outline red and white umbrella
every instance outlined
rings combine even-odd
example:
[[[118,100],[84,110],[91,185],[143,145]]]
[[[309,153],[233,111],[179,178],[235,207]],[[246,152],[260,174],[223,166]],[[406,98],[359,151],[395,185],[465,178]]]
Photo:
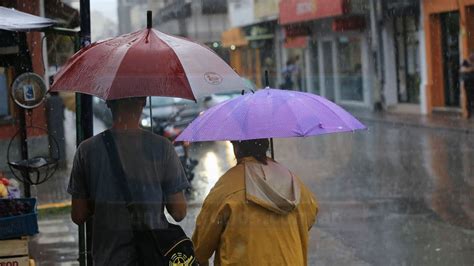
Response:
[[[93,95],[106,100],[134,97],[149,96],[162,96],[177,97],[194,100],[210,94],[219,92],[238,91],[250,89],[243,79],[237,75],[233,69],[208,47],[182,38],[166,34],[150,28],[94,43],[76,53],[56,75],[50,91],[65,91],[78,92]]]

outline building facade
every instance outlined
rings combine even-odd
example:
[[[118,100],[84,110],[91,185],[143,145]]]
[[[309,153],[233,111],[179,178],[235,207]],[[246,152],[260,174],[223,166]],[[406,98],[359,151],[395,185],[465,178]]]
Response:
[[[279,23],[282,28],[283,56],[282,62],[290,63],[295,60],[300,60],[299,64],[301,79],[296,81],[296,89],[319,94],[331,100],[341,104],[371,108],[373,100],[373,74],[374,68],[370,45],[370,18],[368,14],[368,5],[358,1],[301,0],[295,1],[283,0],[280,3],[280,12]]]
[[[422,0],[421,5],[424,30],[426,65],[426,82],[423,87],[426,93],[426,112],[429,113],[440,111],[453,111],[458,113],[462,113],[467,118],[466,99],[463,85],[459,80],[459,70],[462,60],[467,58],[469,54],[474,52],[474,0],[460,0],[456,1],[438,0]]]
[[[280,63],[279,53],[280,48],[277,40],[279,32],[279,27],[277,21],[279,12],[277,0],[233,0],[228,2],[230,28],[223,33],[221,38],[223,47],[229,50],[229,63],[236,71],[239,74],[258,88],[266,86],[275,87],[281,82],[278,71]],[[267,73],[267,80],[264,73]]]

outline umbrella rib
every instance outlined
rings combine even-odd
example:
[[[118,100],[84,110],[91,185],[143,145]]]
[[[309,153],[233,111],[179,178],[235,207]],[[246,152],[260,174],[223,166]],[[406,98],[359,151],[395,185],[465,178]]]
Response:
[[[340,116],[330,107],[323,101],[315,97],[310,97],[310,96],[303,93],[304,96],[315,100],[326,107],[329,110],[338,118],[344,123],[344,126],[352,130],[352,126],[351,126]],[[340,108],[340,107],[336,105],[336,106]],[[345,109],[344,111],[346,112]]]

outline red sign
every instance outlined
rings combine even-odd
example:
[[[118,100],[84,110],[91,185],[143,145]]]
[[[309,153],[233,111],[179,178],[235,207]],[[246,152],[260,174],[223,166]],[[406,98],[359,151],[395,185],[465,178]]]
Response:
[[[337,32],[350,31],[358,30],[362,30],[366,27],[366,22],[364,18],[362,17],[353,17],[349,18],[335,18],[332,25],[333,31]]]
[[[308,44],[308,37],[306,36],[300,36],[298,37],[289,37],[285,38],[284,48],[288,48],[286,49],[293,48],[306,48]]]
[[[291,25],[289,26],[285,26],[284,29],[285,33],[285,37],[292,37],[305,36],[309,36],[311,33],[311,31],[309,27],[308,26],[300,25],[295,26]]]
[[[347,13],[348,9],[347,0],[281,0],[279,7],[280,12],[279,23],[283,25],[295,23],[317,19],[342,15]]]

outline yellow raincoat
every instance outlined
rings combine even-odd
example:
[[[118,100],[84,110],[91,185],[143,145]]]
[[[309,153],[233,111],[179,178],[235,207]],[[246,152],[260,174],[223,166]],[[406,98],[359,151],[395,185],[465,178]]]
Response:
[[[279,164],[269,160],[268,165],[264,165],[250,157],[246,157],[221,177],[204,201],[202,209],[197,219],[193,239],[197,260],[203,264],[207,263],[212,254],[216,252],[214,261],[215,265],[307,265],[308,232],[314,223],[318,210],[317,203],[311,192],[301,181],[288,170]]]

